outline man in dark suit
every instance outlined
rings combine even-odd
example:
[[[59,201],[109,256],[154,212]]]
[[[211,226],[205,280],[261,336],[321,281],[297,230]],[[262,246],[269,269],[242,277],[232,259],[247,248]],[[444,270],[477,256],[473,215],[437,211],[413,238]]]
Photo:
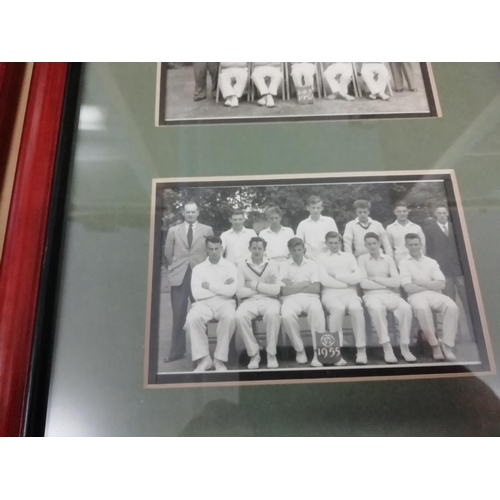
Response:
[[[186,334],[184,329],[187,313],[188,299],[194,302],[191,292],[191,282],[192,268],[206,259],[206,238],[214,235],[211,227],[197,222],[199,211],[196,202],[187,202],[183,208],[184,222],[176,226],[170,227],[168,231],[165,246],[165,254],[168,265],[168,276],[171,287],[171,299],[173,319],[171,349],[169,356],[164,360],[168,362],[183,358],[186,350]]]
[[[428,224],[424,229],[426,239],[427,255],[437,261],[446,279],[445,289],[442,292],[456,302],[457,291],[463,306],[471,338],[474,338],[474,334],[471,319],[462,267],[458,251],[456,239],[453,226],[449,220],[449,212],[447,207],[443,205],[439,205],[434,208],[434,216],[436,220]]]
[[[199,101],[205,99],[207,96],[207,73],[210,73],[212,88],[212,92],[214,96],[216,92],[219,66],[219,62],[193,62],[193,67],[195,84],[194,101]]]

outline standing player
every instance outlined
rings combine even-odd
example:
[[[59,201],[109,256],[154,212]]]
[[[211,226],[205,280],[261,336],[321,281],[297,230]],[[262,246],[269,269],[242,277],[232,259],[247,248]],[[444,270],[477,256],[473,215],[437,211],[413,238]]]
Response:
[[[250,358],[249,369],[259,369],[260,357],[259,347],[252,330],[252,320],[261,315],[266,325],[267,341],[267,368],[278,368],[278,362],[276,356],[277,343],[281,319],[280,314],[280,304],[278,298],[280,290],[278,265],[264,257],[266,249],[266,241],[259,237],[252,237],[248,246],[252,256],[246,262],[238,264],[238,286],[236,294],[241,303],[236,312],[236,319],[237,329],[243,340],[248,354]]]
[[[281,226],[282,210],[278,207],[273,206],[267,209],[266,212],[267,219],[270,224],[268,228],[262,230],[258,235],[267,242],[266,253],[267,258],[279,265],[289,259],[288,241],[295,236],[291,228]]]
[[[234,210],[229,220],[232,226],[231,228],[221,234],[224,256],[228,261],[236,265],[246,260],[250,255],[248,248],[248,245],[251,238],[257,236],[257,235],[253,229],[244,228],[245,216],[243,210]]]
[[[366,233],[365,238],[365,244],[369,252],[360,256],[358,260],[361,276],[361,287],[364,292],[364,301],[384,351],[384,358],[386,363],[397,363],[389,338],[387,319],[387,311],[393,312],[398,322],[401,353],[406,362],[415,362],[417,358],[409,351],[410,336],[412,317],[412,311],[410,305],[402,299],[399,293],[400,279],[396,266],[392,257],[384,254],[380,251],[380,237],[374,233]]]
[[[338,232],[337,226],[333,218],[322,215],[323,207],[323,202],[321,198],[313,195],[308,198],[306,207],[310,214],[308,218],[300,222],[297,228],[296,236],[304,241],[306,252],[306,258],[314,260],[322,253],[326,251],[325,236],[330,231]]]
[[[425,236],[420,226],[412,222],[408,218],[409,212],[407,204],[403,201],[400,201],[395,204],[394,213],[397,221],[387,226],[386,231],[389,242],[394,252],[394,258],[397,265],[403,257],[408,256],[408,249],[406,248],[405,239],[406,234],[413,233],[417,234],[420,236],[422,243],[422,251],[425,255]]]
[[[407,247],[410,255],[401,260],[399,264],[401,284],[408,295],[408,301],[411,306],[428,341],[432,348],[434,360],[441,360],[445,358],[449,361],[457,361],[452,351],[457,333],[459,312],[458,307],[452,299],[441,293],[445,286],[445,277],[436,261],[423,255],[421,238],[417,235],[409,233],[405,238]],[[443,314],[443,338],[440,346],[435,331],[432,310]]]
[[[356,364],[367,364],[365,322],[361,298],[358,296],[356,285],[360,283],[361,277],[355,257],[351,254],[340,251],[341,245],[341,235],[336,232],[328,232],[325,238],[328,252],[320,255],[317,260],[319,274],[321,283],[323,287],[322,294],[322,302],[329,314],[329,333],[339,332],[340,340],[342,346],[342,331],[345,312],[348,311],[351,318],[357,349]],[[342,359],[336,365],[343,365],[347,363]]]
[[[192,359],[199,362],[194,372],[206,371],[212,367],[212,360],[209,353],[209,344],[206,330],[208,322],[213,319],[218,320],[217,331],[217,344],[213,364],[217,372],[228,370],[223,363],[228,361],[229,344],[234,333],[236,324],[235,320],[236,304],[233,298],[237,288],[237,271],[235,266],[222,258],[222,243],[220,238],[212,236],[206,239],[208,258],[193,269],[191,285],[193,295],[196,300],[188,314],[186,322],[186,330],[191,339]]]
[[[379,235],[382,246],[385,253],[392,256],[393,252],[383,225],[369,217],[371,208],[371,202],[364,200],[358,200],[353,204],[357,218],[347,223],[344,232],[344,251],[348,253],[354,253],[356,258],[368,252],[364,243],[364,237],[369,232],[373,232]]]
[[[301,313],[306,313],[311,332],[314,352],[311,366],[322,366],[317,357],[315,332],[321,334],[325,332],[325,315],[319,298],[320,292],[320,283],[317,266],[313,261],[304,257],[305,251],[304,243],[300,238],[294,237],[288,243],[289,250],[292,258],[283,264],[280,269],[280,277],[282,304],[281,314],[284,329],[296,351],[296,362],[300,364],[308,363],[303,342],[300,333],[300,328],[298,318]]]

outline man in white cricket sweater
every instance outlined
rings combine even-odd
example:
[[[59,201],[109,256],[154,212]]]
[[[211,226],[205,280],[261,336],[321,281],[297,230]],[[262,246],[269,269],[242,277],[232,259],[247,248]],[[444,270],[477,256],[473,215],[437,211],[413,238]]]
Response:
[[[235,321],[236,305],[234,297],[237,287],[237,270],[235,266],[221,257],[222,251],[222,242],[219,237],[209,236],[206,240],[208,259],[194,267],[191,282],[192,295],[196,301],[189,312],[186,321],[185,329],[191,340],[192,359],[199,362],[194,372],[202,372],[212,368],[212,363],[217,371],[227,371],[227,367],[223,363],[228,361],[229,344],[234,333],[236,325]],[[217,320],[217,344],[213,364],[209,352],[209,344],[206,330],[208,322],[213,319]]]
[[[296,352],[296,363],[303,364],[308,362],[303,342],[301,338],[298,318],[301,313],[306,313],[312,336],[312,341],[314,352],[311,366],[322,366],[317,357],[317,347],[315,333],[323,334],[325,330],[325,317],[319,296],[321,288],[317,265],[314,261],[304,258],[305,246],[302,239],[294,237],[288,243],[289,250],[292,258],[280,266],[280,278],[282,302],[282,322],[286,333],[289,337]]]
[[[249,248],[252,257],[238,265],[238,285],[236,294],[241,303],[236,312],[236,320],[237,330],[242,338],[250,358],[249,369],[258,369],[261,360],[259,346],[252,330],[252,320],[261,315],[266,326],[267,342],[267,368],[278,368],[278,362],[276,356],[276,351],[281,319],[280,314],[281,307],[278,298],[280,290],[278,265],[264,257],[267,244],[263,238],[254,237],[250,239]]]
[[[283,212],[278,206],[271,206],[266,211],[266,216],[269,223],[269,227],[260,231],[259,236],[267,242],[266,253],[266,257],[270,260],[278,264],[278,266],[289,259],[288,241],[295,236],[291,228],[282,226],[281,223]]]
[[[422,250],[422,242],[419,235],[411,233],[405,236],[406,245],[410,254],[399,262],[401,285],[408,294],[408,302],[411,306],[426,338],[432,348],[434,360],[442,361],[445,357],[447,361],[454,362],[456,358],[452,350],[454,346],[458,327],[459,309],[455,302],[450,298],[442,293],[445,287],[445,277],[437,261],[423,255]],[[441,347],[436,334],[432,311],[440,312],[443,316],[442,336]]]
[[[236,266],[240,263],[245,261],[250,255],[248,249],[249,240],[257,235],[253,229],[246,228],[244,225],[245,221],[245,216],[242,210],[234,209],[229,220],[231,224],[231,228],[221,234],[221,237],[223,249],[223,257]]]
[[[321,214],[324,208],[322,199],[318,196],[312,195],[306,200],[306,208],[310,214],[308,218],[300,222],[297,228],[296,236],[304,241],[307,259],[315,260],[321,253],[326,251],[325,240],[325,235],[330,231],[338,231],[337,226],[333,218]]]
[[[254,62],[251,77],[261,96],[261,98],[257,101],[260,106],[274,107],[275,103],[273,97],[277,95],[278,89],[283,78],[280,62]],[[269,78],[269,83],[266,83],[266,78]]]
[[[363,254],[368,253],[364,241],[364,237],[368,232],[372,232],[378,234],[384,253],[393,256],[393,251],[388,239],[386,231],[381,223],[370,218],[371,202],[364,200],[358,200],[353,204],[357,218],[347,223],[344,232],[344,251],[348,253],[353,253],[356,258]]]
[[[405,257],[409,255],[406,247],[405,240],[406,234],[413,233],[418,234],[420,237],[423,245],[422,250],[423,254],[426,254],[425,243],[425,236],[420,226],[409,220],[409,210],[407,204],[403,201],[399,201],[395,203],[394,213],[396,217],[395,222],[387,226],[386,230],[389,242],[394,252],[394,258],[397,264]]]
[[[320,279],[322,286],[322,304],[330,314],[329,321],[329,329],[330,333],[338,332],[342,347],[343,339],[342,335],[343,321],[347,310],[351,318],[357,351],[356,364],[367,364],[366,345],[365,320],[361,299],[358,295],[356,286],[361,280],[359,269],[355,257],[351,254],[340,251],[341,245],[341,235],[336,232],[328,232],[325,238],[328,251],[318,257],[317,262]],[[346,365],[346,361],[342,357],[336,366]]]
[[[412,319],[412,307],[399,295],[400,277],[392,257],[381,253],[379,236],[374,233],[366,233],[365,238],[365,244],[370,253],[359,256],[358,263],[361,274],[361,287],[364,292],[364,301],[384,351],[384,358],[386,363],[397,363],[397,359],[394,354],[388,332],[387,311],[392,311],[397,320],[400,336],[401,353],[406,362],[415,362],[417,358],[409,351],[410,334]]]

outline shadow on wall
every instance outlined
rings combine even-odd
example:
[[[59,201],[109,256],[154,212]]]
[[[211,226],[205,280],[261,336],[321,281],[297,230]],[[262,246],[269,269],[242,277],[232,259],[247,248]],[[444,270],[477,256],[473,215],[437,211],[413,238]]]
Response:
[[[240,387],[240,404],[222,400],[212,401],[206,405],[202,414],[192,419],[182,431],[181,436],[500,436],[500,402],[495,393],[480,378],[465,378],[357,383],[306,384],[300,385]]]

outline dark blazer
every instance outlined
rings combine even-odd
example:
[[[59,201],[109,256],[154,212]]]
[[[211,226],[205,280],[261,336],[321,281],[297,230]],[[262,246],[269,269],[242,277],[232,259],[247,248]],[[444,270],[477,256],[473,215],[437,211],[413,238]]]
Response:
[[[462,276],[463,272],[459,255],[457,245],[454,229],[452,224],[448,221],[449,235],[446,236],[435,220],[424,227],[424,233],[426,237],[426,250],[427,256],[436,260],[445,276]]]
[[[206,238],[213,235],[213,231],[211,227],[197,222],[196,228],[193,235],[193,239],[191,249],[189,249],[187,240],[186,229],[184,223],[169,228],[167,235],[165,246],[165,254],[168,264],[168,275],[169,281],[172,286],[177,286],[181,285],[188,266],[192,268],[206,259]]]

